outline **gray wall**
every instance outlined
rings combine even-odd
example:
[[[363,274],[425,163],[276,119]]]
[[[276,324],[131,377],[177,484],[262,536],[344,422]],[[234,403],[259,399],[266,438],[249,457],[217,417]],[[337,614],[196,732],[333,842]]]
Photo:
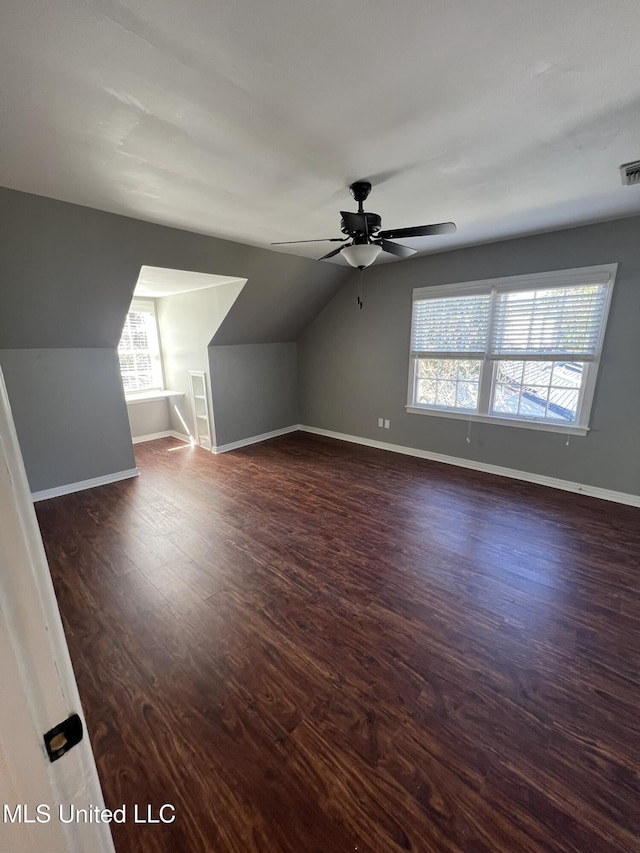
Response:
[[[124,398],[116,353],[111,349],[59,349],[0,350],[0,363],[4,376],[31,490],[35,492],[135,468]]]
[[[162,399],[127,402],[127,411],[131,435],[133,439],[168,431],[173,429],[170,413],[170,398],[162,398]]]
[[[115,351],[140,267],[145,264],[249,279],[210,342],[209,357],[218,446],[301,422],[337,431],[638,494],[640,490],[640,466],[636,445],[640,417],[638,321],[640,317],[640,218],[629,219],[371,267],[364,275],[365,309],[357,311],[353,276],[346,281],[343,268],[168,228],[0,188],[0,228],[4,237],[0,263],[0,355],[32,490],[42,490],[133,468],[129,427]],[[466,422],[405,413],[411,290],[418,286],[615,262],[619,268],[589,436],[572,438],[568,448],[562,435],[474,423],[471,444],[466,444]],[[391,430],[377,430],[377,417],[391,418]],[[294,341],[298,340],[298,375]]]
[[[640,494],[640,378],[640,217],[606,223],[417,258],[367,269],[364,274],[364,310],[356,309],[354,280],[349,280],[299,339],[300,419],[307,425],[629,493]],[[474,422],[469,445],[466,441],[468,422],[406,413],[412,289],[418,287],[615,262],[619,265],[591,420],[591,432],[585,437],[572,437],[567,447],[565,435]],[[377,428],[377,417],[390,418],[390,430]]]
[[[25,369],[19,381],[7,378],[10,401],[16,413],[18,432],[32,491],[55,487],[131,468],[130,435],[124,396],[116,391],[120,381],[115,351],[141,266],[146,265],[209,273],[248,279],[241,306],[236,301],[224,343],[295,341],[304,327],[333,294],[345,275],[344,268],[144,222],[0,187],[0,231],[4,245],[0,257],[0,350],[86,350],[86,366],[82,370],[72,358],[68,365],[78,380],[72,391],[54,354],[49,357],[58,372],[53,385],[41,382],[37,371]],[[87,351],[95,348],[112,350],[92,377],[87,373],[95,358]],[[58,391],[73,397],[73,411],[54,404]],[[105,426],[96,429],[96,412],[105,412]],[[57,437],[55,441],[40,441],[44,434]]]
[[[11,190],[0,187],[0,226],[4,246],[0,258],[0,348],[116,347],[142,264],[201,272],[249,280],[241,296],[219,333],[218,344],[293,341],[332,295],[346,275],[343,267],[187,232]]]
[[[157,299],[156,306],[163,355],[166,386],[172,390],[181,391],[185,396],[172,399],[168,411],[170,419],[169,428],[184,434],[183,420],[187,424],[191,435],[195,436],[195,428],[190,400],[189,370],[203,371],[209,376],[209,343],[225,318],[245,284],[243,279],[213,287]],[[207,386],[209,396],[209,411],[213,412],[209,380]],[[215,427],[212,421],[212,429],[215,443]]]
[[[295,343],[277,343],[273,344],[222,346],[210,347],[211,386],[215,415],[216,443],[218,447],[240,440],[294,425],[298,423],[297,347]]]

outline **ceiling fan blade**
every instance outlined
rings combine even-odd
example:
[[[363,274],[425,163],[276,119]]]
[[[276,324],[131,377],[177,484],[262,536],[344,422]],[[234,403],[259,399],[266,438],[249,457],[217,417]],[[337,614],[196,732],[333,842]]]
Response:
[[[343,247],[342,246],[326,254],[320,258],[318,260],[322,260],[330,258],[340,253],[341,252]]]
[[[377,236],[382,239],[406,238],[446,234],[454,233],[457,229],[453,222],[442,223],[429,225],[387,230],[379,232]]]
[[[281,245],[302,243],[319,242],[345,242],[350,238],[346,237],[344,238],[322,238],[307,240],[285,241],[273,242],[269,245]]]
[[[339,211],[347,230],[351,233],[367,234],[367,223],[366,216],[360,213],[344,211]]]
[[[380,245],[383,251],[393,254],[399,257],[404,258],[416,253],[417,250],[406,246],[383,239],[373,241],[378,245]]]

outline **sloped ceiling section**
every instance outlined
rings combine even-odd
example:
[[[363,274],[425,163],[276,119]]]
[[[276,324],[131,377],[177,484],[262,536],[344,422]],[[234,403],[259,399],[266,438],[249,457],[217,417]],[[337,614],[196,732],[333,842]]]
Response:
[[[258,258],[251,258],[258,263],[258,267],[248,274],[248,280],[212,340],[211,345],[294,342],[299,337],[353,271],[300,258],[265,252],[271,268],[267,287],[260,271],[264,263]],[[283,258],[295,263],[280,264]]]
[[[348,272],[336,267],[241,244],[153,224],[0,187],[0,237],[3,247],[0,257],[0,348],[116,348],[141,267],[147,265],[249,279],[245,289],[219,334],[223,343],[261,343],[294,341],[339,287]]]

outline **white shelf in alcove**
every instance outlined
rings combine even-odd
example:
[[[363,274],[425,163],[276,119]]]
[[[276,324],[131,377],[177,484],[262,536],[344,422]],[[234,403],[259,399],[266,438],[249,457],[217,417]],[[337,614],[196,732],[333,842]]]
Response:
[[[193,415],[196,434],[195,438],[198,444],[210,449],[212,444],[211,437],[211,429],[209,415],[209,408],[207,394],[207,384],[206,373],[203,371],[189,371],[189,380]]]

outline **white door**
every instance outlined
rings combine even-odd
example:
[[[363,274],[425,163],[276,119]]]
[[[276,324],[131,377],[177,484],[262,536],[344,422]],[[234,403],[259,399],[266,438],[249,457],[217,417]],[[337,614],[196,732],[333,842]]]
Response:
[[[84,719],[51,579],[31,499],[2,375],[0,370],[0,850],[15,853],[114,853],[108,822],[66,822],[74,809],[91,809],[94,816],[104,805],[91,747],[86,732],[82,741],[53,763],[49,761],[42,735],[75,713]]]

